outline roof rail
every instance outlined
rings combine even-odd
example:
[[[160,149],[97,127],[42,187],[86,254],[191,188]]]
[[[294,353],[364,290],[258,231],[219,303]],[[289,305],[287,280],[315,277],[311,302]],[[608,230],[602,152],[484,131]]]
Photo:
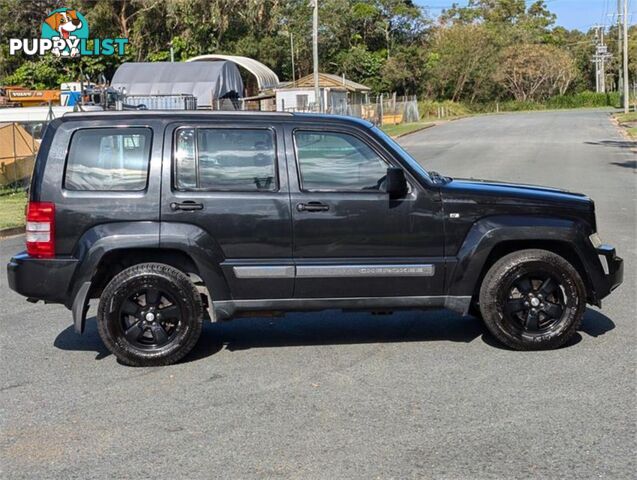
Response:
[[[276,116],[293,116],[293,112],[277,112],[255,111],[217,110],[116,110],[100,110],[96,111],[87,111],[69,112],[63,115],[66,117],[87,116],[117,116],[121,115],[146,116],[152,115],[153,116],[181,115],[222,116],[226,115],[233,116],[241,116],[260,115],[265,116],[269,115]]]

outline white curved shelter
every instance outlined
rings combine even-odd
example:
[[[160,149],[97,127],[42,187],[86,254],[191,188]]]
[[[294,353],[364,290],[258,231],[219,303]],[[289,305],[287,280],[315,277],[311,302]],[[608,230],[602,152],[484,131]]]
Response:
[[[269,68],[260,62],[251,58],[241,56],[217,54],[207,54],[191,58],[185,61],[188,62],[217,61],[229,61],[243,68],[252,74],[256,79],[259,91],[263,91],[269,89],[277,88],[280,82],[278,76]]]
[[[206,63],[158,62],[125,62],[118,67],[112,79],[111,86],[117,90],[125,91],[126,95],[138,96],[171,95],[187,94],[197,97],[197,107],[210,107],[215,99],[225,98],[230,93],[238,98],[243,96],[244,87],[238,67],[235,63],[226,61],[219,61],[214,63]]]

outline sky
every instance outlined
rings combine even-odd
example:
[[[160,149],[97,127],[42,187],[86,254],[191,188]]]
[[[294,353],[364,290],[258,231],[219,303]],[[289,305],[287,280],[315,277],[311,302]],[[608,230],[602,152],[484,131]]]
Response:
[[[550,11],[557,15],[557,19],[556,24],[570,29],[578,29],[586,32],[593,24],[604,24],[608,25],[616,21],[617,0],[544,0]],[[425,7],[429,12],[434,17],[440,14],[441,9],[450,7],[455,1],[459,4],[466,5],[467,0],[416,0],[415,3]],[[629,20],[632,25],[637,17],[637,0],[629,0]],[[528,4],[533,2],[530,0],[526,3]]]

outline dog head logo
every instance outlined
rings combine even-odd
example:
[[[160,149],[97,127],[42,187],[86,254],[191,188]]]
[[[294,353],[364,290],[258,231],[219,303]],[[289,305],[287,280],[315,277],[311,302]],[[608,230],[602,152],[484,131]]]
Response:
[[[73,57],[80,55],[79,46],[80,39],[88,39],[88,23],[82,14],[76,10],[64,8],[60,8],[53,11],[48,15],[42,24],[42,38],[47,38],[56,41],[57,47],[52,49],[52,53],[58,56]],[[60,39],[64,44],[63,48]]]
[[[67,11],[54,12],[45,19],[45,23],[55,31],[60,33],[63,38],[69,38],[70,33],[82,28],[83,24],[81,20],[79,19],[75,10],[65,10]]]

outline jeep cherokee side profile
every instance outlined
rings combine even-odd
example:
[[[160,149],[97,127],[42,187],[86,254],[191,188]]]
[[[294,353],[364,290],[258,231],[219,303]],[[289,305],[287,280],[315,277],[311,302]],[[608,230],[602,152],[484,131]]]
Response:
[[[427,171],[388,136],[368,122],[347,117],[277,113],[147,112],[97,112],[65,115],[49,124],[38,154],[29,193],[25,252],[17,254],[8,265],[9,286],[32,301],[61,303],[71,310],[76,331],[82,333],[90,300],[99,299],[97,321],[100,338],[121,362],[132,365],[167,365],[184,357],[198,341],[204,320],[224,321],[238,314],[332,309],[381,310],[444,308],[481,317],[492,334],[506,346],[522,350],[554,348],[566,343],[580,325],[587,303],[601,306],[601,300],[623,281],[623,263],[612,247],[602,244],[597,233],[594,203],[584,195],[548,188],[473,180],[452,179]]]

